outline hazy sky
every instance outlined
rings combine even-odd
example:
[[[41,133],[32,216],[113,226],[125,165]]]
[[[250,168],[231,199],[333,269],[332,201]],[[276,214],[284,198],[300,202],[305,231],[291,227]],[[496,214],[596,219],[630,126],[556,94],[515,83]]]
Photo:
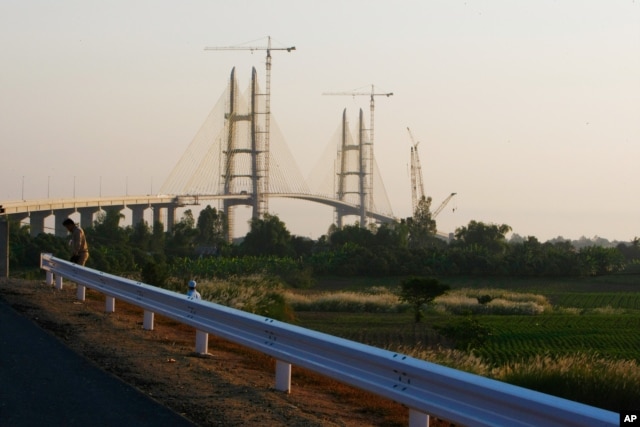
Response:
[[[0,4],[0,139],[0,200],[93,196],[156,193],[226,86],[230,69],[235,66],[244,87],[254,65],[264,83],[264,52],[206,52],[203,47],[235,45],[250,41],[264,45],[269,34],[275,46],[297,46],[295,53],[273,52],[272,111],[302,172],[312,169],[336,130],[344,107],[354,122],[360,107],[368,120],[368,97],[322,96],[322,92],[368,90],[372,84],[381,92],[394,92],[394,97],[376,99],[375,154],[396,217],[411,216],[408,126],[419,145],[426,191],[436,208],[452,191],[458,193],[438,218],[438,229],[449,233],[473,220],[510,225],[515,233],[540,239],[594,237],[629,241],[640,232],[640,3],[632,0],[447,1],[183,1],[67,1],[3,0]],[[271,202],[270,206],[295,234],[319,237],[333,220],[332,209],[304,202]]]

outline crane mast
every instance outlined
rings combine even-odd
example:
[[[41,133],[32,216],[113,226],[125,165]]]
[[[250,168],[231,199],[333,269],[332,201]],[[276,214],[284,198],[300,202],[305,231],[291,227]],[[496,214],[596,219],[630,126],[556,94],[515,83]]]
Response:
[[[411,150],[410,164],[411,176],[412,204],[413,213],[415,212],[420,200],[422,200],[425,196],[422,172],[418,151],[418,147],[419,141],[415,141],[412,133],[409,127],[406,127],[412,143]]]
[[[364,161],[363,168],[360,172],[362,176],[363,184],[362,186],[365,194],[365,206],[363,206],[365,212],[370,211],[373,207],[373,175],[374,153],[373,147],[374,145],[374,130],[375,102],[374,97],[381,96],[389,97],[393,95],[393,92],[381,93],[376,93],[373,83],[370,92],[360,92],[356,91],[348,92],[326,92],[322,95],[361,96],[370,96],[370,117],[369,140],[366,147],[362,147],[363,153],[360,154]],[[361,224],[362,227],[367,224]]]
[[[269,173],[270,151],[270,135],[271,115],[270,108],[271,86],[271,51],[285,51],[290,52],[296,50],[295,46],[288,47],[276,48],[272,47],[270,35],[267,38],[267,46],[233,46],[211,47],[205,47],[204,51],[230,51],[247,50],[252,52],[257,51],[266,51],[266,84],[265,103],[265,117],[264,142],[261,148],[262,160],[259,164],[260,170],[256,172],[261,176],[261,191],[254,196],[258,199],[258,214],[261,218],[268,210],[268,197],[266,194],[269,190]]]
[[[409,127],[407,129],[412,144],[411,149],[411,165],[410,163],[411,172],[412,208],[414,213],[415,213],[419,203],[425,196],[422,172],[418,151],[417,148],[420,141],[416,141]],[[449,202],[457,193],[454,192],[449,195],[438,207],[431,216],[434,220]]]

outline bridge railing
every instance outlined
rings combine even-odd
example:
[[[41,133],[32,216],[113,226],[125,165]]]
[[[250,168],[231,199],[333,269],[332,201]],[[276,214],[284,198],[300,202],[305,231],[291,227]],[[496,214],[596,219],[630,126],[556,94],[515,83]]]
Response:
[[[409,423],[410,427],[427,426],[430,415],[462,425],[485,426],[617,426],[619,417],[616,413],[478,376],[400,354],[310,330],[202,300],[193,300],[184,295],[74,264],[47,254],[41,254],[41,267],[47,273],[47,282],[61,289],[64,278],[76,282],[78,299],[84,299],[85,286],[106,295],[106,311],[115,311],[115,298],[145,309],[144,328],[153,330],[153,314],[157,313],[196,328],[196,351],[207,353],[205,334],[213,334],[276,358],[275,388],[288,393],[291,388],[291,365],[296,365],[397,402],[409,407]]]

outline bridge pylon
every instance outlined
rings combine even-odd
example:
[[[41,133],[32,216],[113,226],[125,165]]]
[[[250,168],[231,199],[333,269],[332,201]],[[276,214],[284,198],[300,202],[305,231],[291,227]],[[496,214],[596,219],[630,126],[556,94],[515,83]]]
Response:
[[[250,96],[248,104],[244,109],[239,104],[239,95],[234,66],[230,78],[228,108],[225,114],[225,139],[222,149],[222,194],[226,196],[243,195],[252,195],[248,200],[228,198],[224,200],[223,207],[227,220],[227,240],[231,241],[234,224],[234,207],[239,204],[252,206],[252,218],[262,218],[268,209],[269,146],[267,144],[267,132],[269,132],[266,122],[269,118],[264,109],[264,101],[258,85],[258,76],[254,66],[251,75]]]
[[[360,227],[366,227],[368,220],[368,214],[373,206],[373,158],[372,147],[366,132],[362,108],[359,113],[357,141],[352,141],[349,134],[346,110],[344,108],[342,118],[341,139],[339,147],[336,193],[336,198],[346,203],[352,194],[358,198],[358,212]],[[335,208],[336,226],[341,229],[343,225],[343,218],[351,213],[341,208]]]

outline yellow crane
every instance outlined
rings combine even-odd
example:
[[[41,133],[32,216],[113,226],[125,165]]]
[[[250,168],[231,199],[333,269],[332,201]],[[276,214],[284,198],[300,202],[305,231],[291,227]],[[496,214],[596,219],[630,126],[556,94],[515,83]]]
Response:
[[[268,180],[269,174],[269,159],[270,137],[270,107],[271,85],[271,51],[285,51],[290,52],[296,50],[295,46],[285,47],[272,47],[271,38],[269,35],[267,38],[267,45],[253,46],[244,45],[213,47],[205,47],[204,51],[239,51],[243,50],[252,52],[257,51],[266,51],[266,81],[265,108],[264,153],[265,158],[263,176],[263,188],[266,193],[269,188]],[[256,196],[260,198],[259,202],[261,215],[268,211],[268,198],[261,195]]]

